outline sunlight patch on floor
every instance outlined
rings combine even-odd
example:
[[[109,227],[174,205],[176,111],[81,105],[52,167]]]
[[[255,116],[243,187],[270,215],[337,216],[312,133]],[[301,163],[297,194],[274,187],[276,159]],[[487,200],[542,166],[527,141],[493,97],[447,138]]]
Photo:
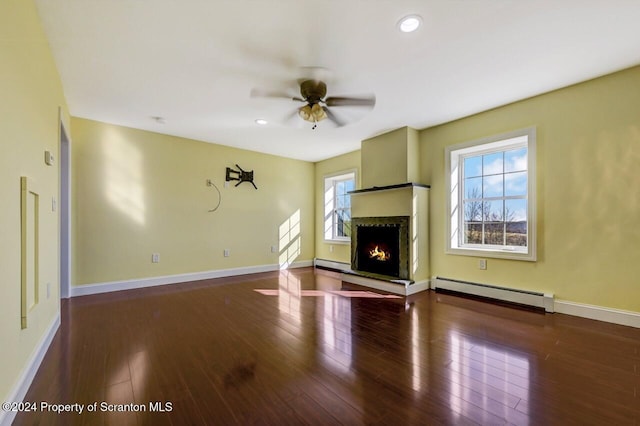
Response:
[[[310,290],[301,290],[299,294],[302,297],[314,297],[335,296],[339,296],[347,298],[365,298],[388,299],[400,299],[402,296],[387,294],[383,294],[367,291],[344,291],[340,290],[332,291]],[[280,296],[280,290],[274,289],[254,289],[254,291],[267,296]]]

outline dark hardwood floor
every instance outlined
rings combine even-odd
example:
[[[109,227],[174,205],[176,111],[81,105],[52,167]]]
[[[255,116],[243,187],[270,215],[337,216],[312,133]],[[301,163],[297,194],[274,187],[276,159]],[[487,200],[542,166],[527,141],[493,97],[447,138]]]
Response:
[[[85,405],[83,414],[43,412],[19,413],[15,425],[128,425],[335,424],[440,425],[640,425],[640,330],[563,315],[534,312],[428,291],[406,298],[381,294],[353,286],[348,288],[332,273],[308,268],[74,298],[62,302],[62,324],[26,397],[26,401]],[[106,409],[138,408],[139,412],[102,411]],[[92,403],[97,403],[96,412],[87,412]]]

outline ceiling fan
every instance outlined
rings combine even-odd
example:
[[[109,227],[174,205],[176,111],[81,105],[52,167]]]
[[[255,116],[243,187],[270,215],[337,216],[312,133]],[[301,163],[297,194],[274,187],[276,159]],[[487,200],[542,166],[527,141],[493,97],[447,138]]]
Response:
[[[327,86],[323,81],[315,79],[302,79],[299,81],[300,97],[292,97],[286,93],[268,92],[262,91],[255,89],[251,91],[251,97],[284,98],[306,104],[296,109],[292,115],[297,115],[306,121],[313,123],[312,129],[317,128],[317,123],[325,119],[332,121],[336,126],[340,127],[348,124],[338,117],[331,108],[336,107],[360,107],[373,108],[376,100],[374,95],[370,95],[357,97],[343,96],[326,96],[327,92]]]

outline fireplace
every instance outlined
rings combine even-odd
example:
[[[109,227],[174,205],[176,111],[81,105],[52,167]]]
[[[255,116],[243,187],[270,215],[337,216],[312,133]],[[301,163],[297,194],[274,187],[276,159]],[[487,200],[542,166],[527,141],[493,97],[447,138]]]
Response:
[[[354,271],[399,279],[409,280],[409,216],[395,216],[393,217],[358,217],[352,219],[352,234],[351,239],[352,263],[351,267]]]

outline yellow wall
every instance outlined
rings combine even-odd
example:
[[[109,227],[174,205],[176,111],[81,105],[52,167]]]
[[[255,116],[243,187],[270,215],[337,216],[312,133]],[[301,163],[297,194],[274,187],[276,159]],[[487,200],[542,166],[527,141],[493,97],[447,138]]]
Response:
[[[408,127],[404,127],[363,141],[361,147],[361,161],[364,166],[362,170],[362,187],[367,188],[387,186],[417,181],[419,177],[419,169],[418,145],[419,138],[417,130]]]
[[[18,381],[34,351],[59,312],[59,280],[58,213],[52,211],[52,197],[59,197],[59,180],[58,161],[54,167],[44,164],[44,151],[49,150],[57,157],[59,150],[59,106],[66,115],[66,105],[60,80],[33,2],[25,0],[2,0],[0,5],[0,91],[2,98],[0,105],[0,129],[2,152],[0,156],[0,197],[2,204],[0,211],[0,327],[0,400],[6,401],[15,389]],[[21,331],[20,316],[20,247],[20,176],[27,176],[35,182],[40,192],[40,301],[30,314],[27,329]],[[46,283],[51,283],[51,293],[47,299]]]
[[[324,177],[337,174],[344,171],[356,170],[356,188],[360,188],[360,151],[355,151],[346,154],[322,161],[315,164],[315,232],[316,236],[315,253],[315,258],[347,263],[350,263],[350,244],[331,242],[324,241]]]
[[[421,131],[422,181],[431,184],[431,263],[433,275],[554,293],[558,299],[640,312],[640,287],[637,280],[640,273],[640,134],[640,66],[433,128]],[[478,258],[445,254],[445,197],[444,146],[536,125],[537,131],[538,262],[532,262],[489,259],[486,272],[477,269]]]
[[[314,256],[314,163],[294,160],[82,119],[73,118],[73,243],[73,284],[79,285],[261,265],[275,265],[279,263],[279,253],[271,253],[271,245],[279,248],[281,236],[284,249],[291,248],[284,231],[292,231],[291,245],[300,243],[300,252],[293,261],[312,260]],[[224,188],[226,166],[234,168],[236,163],[247,171],[253,170],[257,191],[248,183]],[[206,185],[206,179],[211,179],[221,192],[221,204],[216,212],[207,212],[217,204],[218,195],[214,188]],[[160,253],[160,263],[151,262],[152,253]],[[230,257],[223,257],[224,249],[230,249]],[[298,228],[295,218],[298,211],[301,219]]]

